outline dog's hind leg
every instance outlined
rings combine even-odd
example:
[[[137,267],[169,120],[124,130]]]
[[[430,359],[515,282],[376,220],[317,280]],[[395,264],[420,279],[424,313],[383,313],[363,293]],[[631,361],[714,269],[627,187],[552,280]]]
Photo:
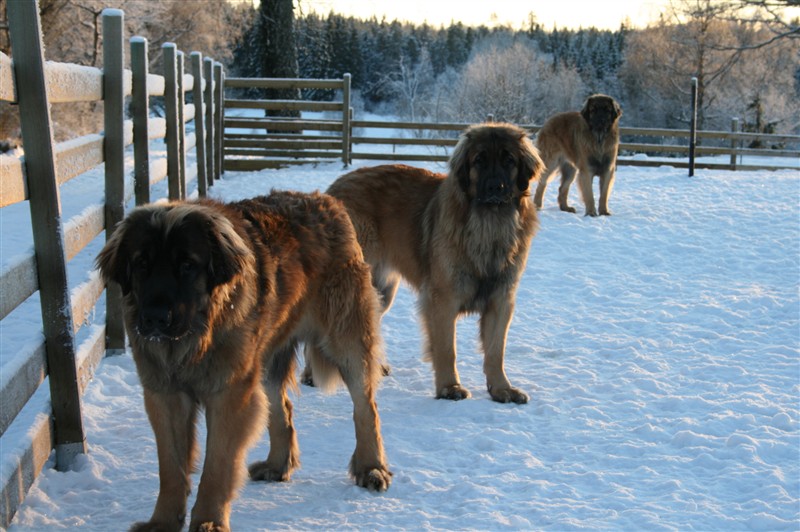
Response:
[[[576,213],[576,209],[568,204],[568,197],[570,188],[575,178],[577,170],[575,166],[566,161],[561,163],[560,167],[561,179],[558,195],[558,201],[560,210],[567,212]]]
[[[534,203],[537,209],[541,209],[543,204],[543,198],[550,180],[552,180],[554,174],[557,168],[556,163],[548,164],[546,168],[539,178],[536,190],[534,194]]]
[[[380,297],[381,307],[381,313],[384,314],[388,311],[392,304],[398,290],[402,278],[396,273],[378,275],[376,271],[373,271],[373,283],[378,291]]]
[[[343,376],[353,402],[353,417],[355,426],[356,444],[349,466],[349,471],[358,486],[364,487],[372,491],[386,491],[391,483],[392,474],[388,467],[385,456],[380,428],[380,423],[375,396],[377,385],[370,373],[369,366],[352,367],[348,364],[343,370]],[[366,351],[362,351],[361,356],[365,359],[371,359],[376,356]]]

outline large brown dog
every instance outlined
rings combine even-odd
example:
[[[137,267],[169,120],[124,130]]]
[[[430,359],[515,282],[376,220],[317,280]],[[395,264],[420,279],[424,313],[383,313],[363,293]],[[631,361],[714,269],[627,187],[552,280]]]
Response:
[[[286,387],[294,384],[295,351],[299,340],[318,346],[315,352],[338,370],[353,397],[357,444],[349,468],[358,485],[382,492],[389,487],[392,478],[386,464],[374,398],[380,375],[379,301],[345,209],[331,196],[276,192],[266,196],[229,204],[206,201],[147,206],[135,209],[124,219],[96,260],[105,280],[120,283],[123,292],[125,325],[144,392],[144,404],[156,437],[159,461],[160,493],[150,522],[134,525],[135,530],[179,530],[183,523],[196,449],[194,430],[199,407],[205,409],[208,430],[206,456],[189,530],[228,530],[231,500],[244,477],[244,455],[263,429],[268,406],[270,445],[268,460],[251,465],[250,476],[255,480],[287,480],[299,463],[299,454]]]
[[[608,95],[596,94],[588,98],[580,112],[568,112],[555,115],[547,120],[537,135],[536,145],[546,166],[538,185],[534,199],[537,209],[542,207],[544,194],[549,181],[558,169],[562,175],[558,195],[560,210],[575,213],[575,209],[568,204],[569,189],[577,173],[580,190],[585,207],[585,214],[589,216],[610,215],[608,203],[614,183],[619,139],[618,121],[623,112],[618,103]],[[599,176],[600,186],[599,210],[595,208],[592,182],[595,175]]]
[[[427,338],[427,357],[434,364],[436,397],[457,400],[469,397],[471,393],[461,385],[456,367],[455,326],[459,314],[480,312],[480,333],[484,351],[484,370],[490,395],[495,401],[525,403],[528,395],[511,385],[504,371],[504,357],[506,337],[513,312],[517,285],[524,270],[530,243],[538,223],[536,211],[529,199],[529,182],[537,179],[543,165],[525,131],[509,124],[484,124],[469,128],[461,137],[450,160],[451,171],[446,175],[401,165],[390,165],[359,169],[341,177],[330,186],[328,193],[342,200],[350,214],[366,259],[372,268],[373,282],[382,295],[384,312],[391,304],[402,277],[420,293],[419,305]],[[313,367],[314,378],[318,375],[318,367]]]

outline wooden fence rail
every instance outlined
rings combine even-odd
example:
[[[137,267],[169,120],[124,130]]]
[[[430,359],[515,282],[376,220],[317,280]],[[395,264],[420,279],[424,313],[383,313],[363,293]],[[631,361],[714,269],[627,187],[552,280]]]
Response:
[[[306,89],[336,91],[337,101],[322,102],[305,99],[260,99],[226,98],[223,105],[225,110],[223,147],[224,170],[256,170],[309,162],[339,159],[349,165],[351,144],[351,110],[350,93],[351,77],[346,73],[342,79],[324,79],[230,78],[225,80],[224,86],[229,89],[291,89],[300,91]],[[275,110],[298,113],[304,111],[328,114],[323,118],[300,118],[269,116],[265,112]],[[260,116],[237,116],[237,112],[242,109],[259,111]]]
[[[322,162],[340,156],[346,166],[354,160],[371,160],[417,162],[430,161],[446,162],[459,135],[470,123],[439,123],[361,120],[353,119],[349,103],[349,74],[341,80],[276,79],[236,78],[226,80],[225,87],[231,89],[283,88],[306,89],[336,89],[342,91],[342,101],[316,102],[308,100],[271,100],[236,98],[225,99],[224,138],[224,165],[227,170],[258,170],[263,168]],[[693,148],[695,156],[728,155],[726,162],[696,162],[695,167],[721,169],[798,168],[800,159],[800,136],[744,133],[738,131],[738,120],[734,120],[730,131],[698,131],[694,134],[700,143]],[[621,127],[620,165],[647,166],[670,165],[678,167],[689,167],[685,159],[689,156],[691,130]],[[740,164],[741,157],[765,157],[786,159],[786,164]],[[262,116],[266,110],[307,112],[305,116],[289,119]],[[772,149],[744,147],[749,141],[767,146],[786,146]],[[522,125],[534,135],[541,125]],[[649,157],[658,154],[672,159]],[[258,110],[261,116],[254,116],[253,110]]]
[[[184,55],[171,44],[164,45],[165,69],[163,75],[148,72],[147,41],[134,36],[130,43],[131,70],[124,69],[123,11],[103,10],[103,69],[45,61],[41,44],[41,28],[36,0],[22,0],[6,3],[14,58],[0,54],[0,99],[19,105],[24,157],[0,156],[0,209],[28,200],[34,248],[0,269],[0,320],[5,319],[34,293],[39,292],[43,334],[37,341],[35,331],[31,331],[31,340],[12,357],[13,363],[3,365],[0,386],[0,444],[4,450],[0,470],[0,529],[8,526],[22,499],[54,449],[56,469],[68,470],[75,456],[87,450],[87,436],[82,422],[81,395],[101,357],[125,350],[119,288],[106,289],[105,322],[84,331],[86,338],[77,346],[76,335],[86,326],[86,317],[104,310],[98,306],[105,288],[96,270],[88,273],[87,279],[75,287],[68,285],[67,264],[105,231],[107,239],[128,208],[151,201],[151,187],[167,178],[170,200],[204,194],[221,172],[221,65],[194,52],[191,57],[191,74],[184,73]],[[49,104],[103,101],[104,132],[54,143]],[[63,222],[59,191],[61,185],[92,170],[104,172],[105,201],[87,206],[80,214]],[[36,415],[17,418],[45,381],[49,382],[49,406]],[[150,118],[150,96],[165,97],[166,118]],[[4,441],[10,426],[30,422],[23,442]],[[150,148],[151,140],[167,139],[167,158],[155,157]],[[197,180],[190,178],[186,155],[193,149]],[[133,168],[126,168],[126,152],[133,143]],[[130,102],[130,119],[125,116],[126,102]],[[196,183],[196,191],[186,190],[189,183]],[[186,123],[192,123],[194,132],[187,132]]]
[[[457,143],[457,134],[470,125],[466,123],[430,123],[353,120],[352,159],[394,161],[447,161],[452,148]],[[773,135],[718,131],[697,131],[697,137],[702,140],[696,148],[696,155],[729,155],[728,163],[696,162],[696,168],[702,168],[739,170],[794,168],[800,167],[800,136],[786,135]],[[690,134],[688,130],[620,127],[621,140],[619,165],[644,166],[670,165],[683,168],[688,166],[687,161],[630,157],[640,154],[652,155],[658,153],[683,158],[688,156]],[[786,163],[738,164],[737,158],[744,157],[770,157],[786,159]],[[759,142],[765,145],[786,145],[792,148],[774,149],[742,148],[748,142]],[[653,142],[636,142],[629,140],[643,137],[661,140],[670,140],[669,145]],[[522,125],[533,134],[537,133],[541,125]],[[675,139],[687,139],[686,144],[677,144]],[[409,130],[407,135],[399,136],[397,131]],[[712,141],[719,145],[711,146]]]

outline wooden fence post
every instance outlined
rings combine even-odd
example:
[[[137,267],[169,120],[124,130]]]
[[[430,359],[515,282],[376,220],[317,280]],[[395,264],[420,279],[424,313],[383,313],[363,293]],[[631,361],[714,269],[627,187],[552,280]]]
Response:
[[[124,68],[123,11],[114,9],[105,9],[102,14],[103,48],[104,151],[105,171],[105,217],[106,239],[110,239],[115,227],[123,219],[125,198],[124,139]],[[106,353],[110,355],[125,353],[125,335],[122,311],[122,290],[115,284],[111,284],[106,290]]]
[[[214,118],[216,104],[214,95],[215,80],[213,66],[213,59],[206,57],[204,60],[204,74],[206,82],[205,98],[206,112],[206,127],[207,131],[206,142],[206,160],[208,187],[212,186],[214,181],[216,152],[215,145],[215,141],[217,133],[217,125]]]
[[[342,160],[346,168],[350,163],[350,145],[351,127],[350,123],[351,101],[351,73],[345,73],[343,77],[343,99],[342,120],[343,124],[342,129]]]
[[[216,151],[214,159],[214,175],[215,179],[220,179],[222,171],[223,153],[223,137],[224,105],[223,89],[224,87],[224,75],[221,63],[215,62],[214,67],[215,93],[214,91],[215,101],[215,147]]]
[[[693,77],[691,81],[691,114],[690,125],[689,148],[689,168],[688,172],[689,177],[694,176],[695,164],[695,154],[697,139],[696,123],[697,121],[697,103],[698,81],[696,77]]]
[[[25,89],[17,91],[19,114],[25,118],[21,123],[34,245],[37,267],[51,400],[55,431],[56,468],[60,471],[68,470],[77,454],[86,453],[85,434],[81,414],[80,391],[75,356],[75,341],[66,267],[66,260],[51,120],[44,69],[41,28],[37,2],[14,2],[6,4],[11,41],[14,51],[14,65],[16,86]]]
[[[730,162],[731,170],[736,170],[737,164],[737,150],[739,142],[735,136],[731,140],[731,149]],[[731,131],[734,135],[739,132],[739,118],[732,118],[731,125]]]
[[[134,184],[136,205],[142,205],[150,202],[149,145],[149,98],[147,85],[148,67],[148,61],[147,40],[141,37],[134,37],[130,39],[132,82],[131,111],[133,122],[134,159]]]
[[[196,140],[196,159],[198,192],[200,197],[207,196],[208,183],[206,174],[205,135],[206,137],[204,112],[203,75],[202,71],[203,63],[202,54],[199,52],[191,52],[191,64],[194,83],[193,90],[193,98],[195,109],[195,117],[194,117]]]
[[[178,108],[177,56],[177,49],[175,43],[166,43],[162,46],[164,66],[165,87],[164,92],[166,127],[167,161],[168,185],[168,196],[170,200],[179,200],[181,196],[180,171],[180,146]]]
[[[185,98],[184,75],[185,71],[184,64],[184,53],[181,51],[177,51],[176,63],[177,71],[177,89],[178,99],[177,103],[178,119],[178,130],[179,144],[178,157],[181,195],[181,199],[185,199],[187,195],[186,168],[186,140],[185,117]]]

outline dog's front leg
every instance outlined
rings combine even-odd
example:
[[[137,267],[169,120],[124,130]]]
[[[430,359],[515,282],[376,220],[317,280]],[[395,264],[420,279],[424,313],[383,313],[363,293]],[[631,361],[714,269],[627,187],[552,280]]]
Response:
[[[587,168],[581,168],[578,177],[578,181],[582,197],[585,207],[585,216],[597,216],[597,211],[595,205],[592,185],[593,175],[591,171]]]
[[[498,402],[523,404],[528,402],[528,396],[520,390],[512,386],[504,371],[504,356],[507,334],[513,313],[515,294],[499,290],[492,295],[487,307],[481,316],[480,323],[481,338],[484,351],[484,372],[486,376],[488,390],[493,400]]]
[[[190,474],[196,454],[195,427],[197,405],[188,395],[181,393],[158,393],[145,388],[144,393],[145,408],[155,435],[158,455],[160,488],[156,505],[150,521],[135,524],[130,530],[138,532],[153,531],[178,531],[182,529],[186,513],[186,501],[191,488]]]
[[[245,476],[245,461],[247,450],[261,434],[265,423],[266,411],[266,399],[259,378],[255,372],[242,381],[228,383],[223,390],[205,399],[207,427],[207,449],[196,502],[192,511],[190,532],[197,530],[221,532],[230,530],[229,522],[231,503]]]
[[[470,392],[461,385],[459,376],[456,366],[456,345],[455,334],[456,330],[457,308],[453,308],[450,298],[444,291],[422,289],[420,305],[428,344],[426,357],[432,362],[435,375],[436,399],[462,400],[471,397]]]
[[[608,216],[612,214],[608,207],[609,199],[614,185],[615,177],[615,169],[613,165],[606,173],[600,177],[600,187],[599,210],[599,214]]]

